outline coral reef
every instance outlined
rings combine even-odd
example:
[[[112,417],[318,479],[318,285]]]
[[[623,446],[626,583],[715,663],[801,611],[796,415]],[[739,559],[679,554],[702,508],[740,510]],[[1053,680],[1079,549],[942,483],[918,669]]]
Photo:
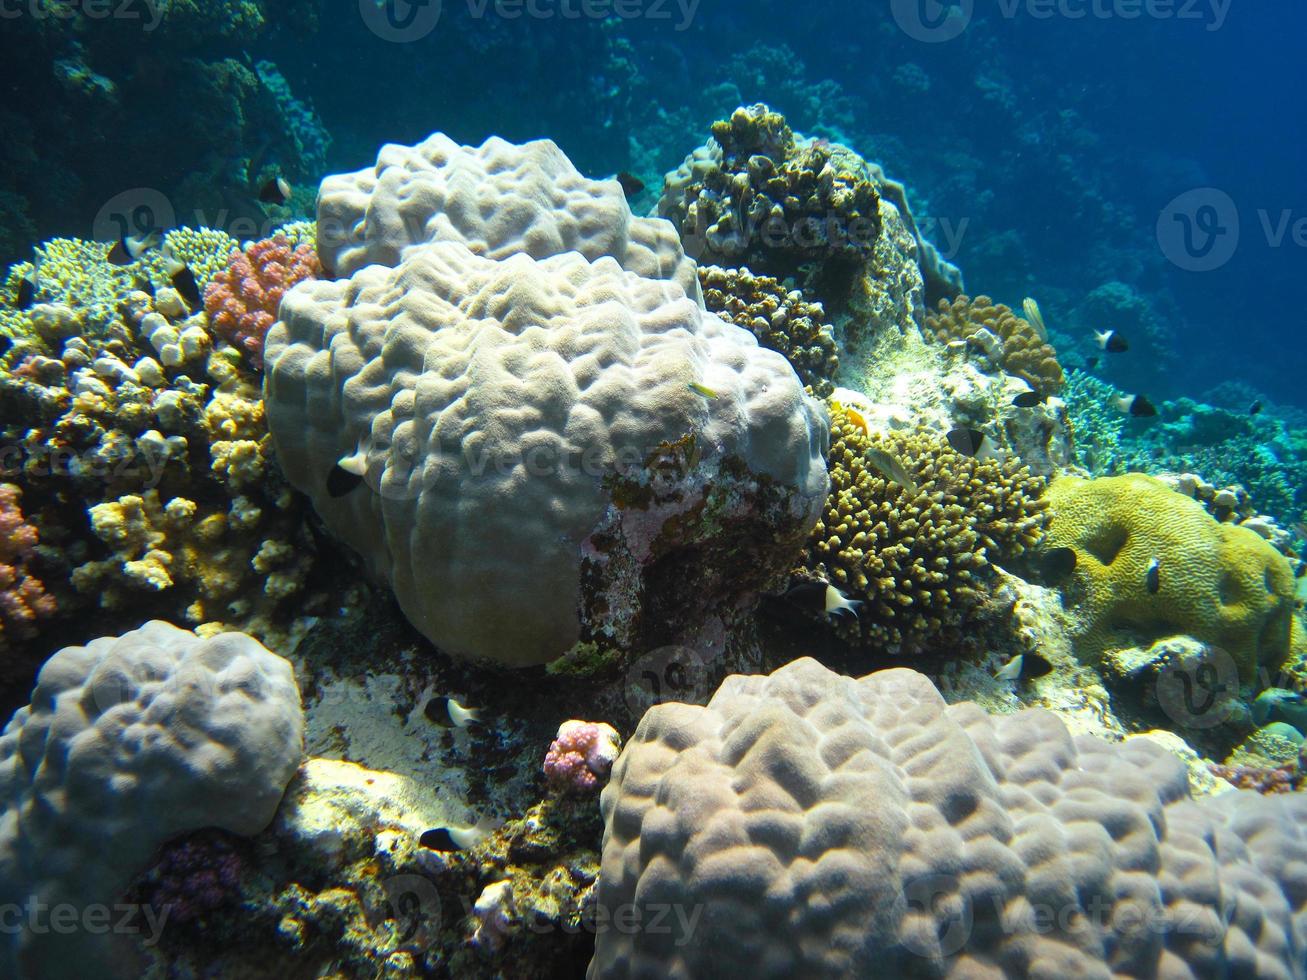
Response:
[[[816,396],[826,398],[834,389],[833,380],[838,370],[839,362],[833,331],[820,304],[807,302],[799,290],[788,290],[774,277],[753,275],[748,269],[724,269],[714,265],[698,269],[706,308],[734,324],[752,332],[761,345],[784,355],[805,385],[811,387]]]
[[[987,598],[992,565],[1017,557],[1040,541],[1047,519],[1042,494],[1045,482],[1015,461],[1003,463],[964,456],[954,451],[940,436],[928,432],[871,434],[848,408],[832,402],[832,444],[828,459],[831,488],[823,515],[813,532],[805,557],[804,572],[838,586],[849,598],[866,601],[857,616],[838,619],[835,630],[848,641],[896,652],[912,652],[962,643],[964,628]],[[883,472],[868,454],[881,454],[898,462],[912,487]]]
[[[1056,394],[1062,390],[1065,379],[1054,350],[1027,321],[1015,315],[1010,308],[982,296],[972,299],[963,294],[949,302],[941,299],[936,312],[927,317],[926,328],[942,343],[960,343],[984,356],[995,366],[1027,382],[1033,390],[1043,395]]]
[[[231,252],[227,269],[215,273],[204,292],[204,304],[213,330],[244,354],[256,369],[262,369],[265,336],[275,321],[284,295],[298,283],[318,278],[323,271],[313,248],[309,243],[293,246],[283,233]]]
[[[759,585],[784,573],[825,497],[825,419],[782,356],[702,308],[697,279],[660,221],[645,224],[611,202],[608,183],[573,178],[569,195],[541,179],[571,167],[551,143],[514,147],[494,139],[476,151],[434,136],[414,151],[387,146],[382,155],[412,163],[443,153],[460,162],[400,172],[394,179],[436,187],[419,204],[438,241],[405,247],[398,267],[365,266],[346,280],[302,283],[288,294],[267,343],[266,403],[280,463],[290,482],[308,494],[329,528],[361,554],[374,575],[390,584],[413,625],[448,653],[522,666],[558,658],[583,638],[628,648],[647,629],[667,628],[651,611],[657,588],[679,591],[695,624],[745,608]],[[319,240],[329,211],[351,206],[369,234],[323,265],[346,269],[397,247],[382,216],[398,200],[391,167],[362,207],[353,176],[324,180]],[[477,227],[466,208],[447,218],[439,209],[442,180],[461,186],[458,167],[481,167],[483,156],[496,160],[505,178],[479,186],[480,213],[513,219]],[[692,293],[670,280],[626,272],[611,256],[586,257],[601,247],[615,247],[628,265],[671,276],[688,267]],[[325,374],[312,367],[329,348],[335,369]],[[582,249],[539,259],[568,240]],[[480,235],[477,255],[458,238]],[[469,226],[453,234],[454,218]]]
[[[1148,644],[1173,635],[1186,635],[1224,650],[1236,663],[1243,682],[1253,683],[1260,671],[1272,671],[1304,645],[1302,627],[1295,614],[1295,579],[1288,561],[1252,529],[1217,523],[1197,503],[1149,476],[1133,474],[1088,481],[1067,476],[1052,483],[1048,495],[1052,517],[1048,540],[1050,547],[1070,547],[1077,553],[1077,565],[1067,601],[1077,617],[1076,646],[1078,654],[1093,661],[1111,650]]]
[[[19,709],[0,736],[0,803],[5,810],[0,833],[0,876],[5,902],[67,904],[78,910],[113,903],[165,840],[208,826],[252,836],[268,825],[301,758],[304,720],[292,666],[247,636],[231,633],[204,640],[160,621],[125,634],[58,651],[42,668],[29,706]],[[90,961],[106,976],[138,975],[131,966],[114,961],[102,931],[82,930],[70,935],[29,920],[22,929],[7,931],[0,953],[6,977],[82,977]]]
[[[169,922],[178,925],[200,923],[219,909],[232,906],[239,898],[240,880],[246,869],[241,855],[228,837],[215,831],[203,831],[197,834],[174,841],[165,846],[157,861],[141,876],[133,890],[133,898],[167,916]]]
[[[37,529],[25,520],[20,505],[20,492],[17,486],[0,483],[0,654],[9,654],[16,643],[33,637],[38,629],[36,621],[52,616],[56,611],[55,599],[47,594],[41,581],[29,572],[29,563],[34,555],[40,537]]]
[[[1261,978],[1298,976],[1305,953],[1301,932],[1307,913],[1298,877],[1307,853],[1307,796],[1233,792],[1192,800],[1184,762],[1144,740],[1115,744],[1089,736],[1073,737],[1053,713],[1034,708],[995,718],[971,702],[950,705],[921,673],[896,668],[853,680],[803,658],[768,676],[733,676],[721,685],[706,707],[668,702],[650,709],[626,747],[601,798],[605,827],[597,902],[602,909],[629,908],[631,922],[647,922],[657,907],[694,910],[696,922],[671,922],[665,930],[609,930],[598,935],[589,980],[671,974],[735,977],[1032,974],[1200,977],[1234,971]]]
[[[681,173],[667,180],[658,212],[677,223],[689,254],[700,261],[731,266],[746,266],[757,272],[784,278],[808,263],[839,266],[865,259],[880,232],[879,194],[873,181],[851,160],[852,154],[837,152],[828,141],[798,141],[783,117],[761,104],[736,110],[729,119],[713,123],[709,152],[689,160]]]
[[[595,791],[607,777],[620,750],[620,738],[616,730],[607,724],[569,720],[560,725],[555,739],[548,749],[543,765],[543,773],[552,788],[583,793]]]

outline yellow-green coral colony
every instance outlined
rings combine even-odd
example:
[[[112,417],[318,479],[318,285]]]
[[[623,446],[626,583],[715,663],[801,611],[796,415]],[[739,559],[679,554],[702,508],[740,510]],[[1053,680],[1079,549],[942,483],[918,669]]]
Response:
[[[1244,682],[1256,681],[1259,673],[1272,674],[1292,655],[1304,653],[1304,633],[1295,613],[1295,580],[1291,563],[1261,536],[1247,528],[1216,522],[1196,501],[1145,475],[1130,474],[1089,480],[1067,477],[1055,481],[1049,490],[1052,518],[1049,533],[1050,547],[1072,547],[1079,556],[1068,603],[1077,618],[1076,649],[1085,659],[1099,659],[1111,650],[1147,645],[1174,635],[1187,635],[1225,651],[1234,661]]]
[[[1047,522],[1046,504],[1041,498],[1045,482],[1017,463],[975,459],[953,451],[941,434],[923,432],[872,435],[841,406],[831,402],[832,442],[828,460],[832,487],[824,513],[809,541],[802,574],[830,581],[852,598],[866,600],[857,617],[843,617],[833,623],[837,633],[849,642],[901,653],[938,648],[961,639],[960,628],[986,597],[993,563],[1020,556],[1040,542]],[[873,456],[878,452],[900,462],[918,492],[882,472]]]

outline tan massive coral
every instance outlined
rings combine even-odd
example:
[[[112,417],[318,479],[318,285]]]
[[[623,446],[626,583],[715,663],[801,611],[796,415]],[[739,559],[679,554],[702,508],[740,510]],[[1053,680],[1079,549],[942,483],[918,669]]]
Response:
[[[1193,801],[1182,761],[1143,739],[1116,745],[1090,736],[1073,737],[1054,714],[1037,708],[994,718],[972,703],[948,705],[924,675],[900,668],[853,680],[805,658],[766,677],[730,676],[705,707],[670,702],[650,709],[620,758],[602,798],[605,828],[597,908],[610,927],[599,931],[589,980],[648,977],[764,980],[815,977],[1261,978],[1287,980],[1306,976],[1307,795],[1265,796],[1239,791]]]
[[[655,567],[671,584],[703,574],[708,553],[721,563],[741,554],[737,585],[782,572],[815,519],[825,494],[826,419],[781,355],[761,348],[751,334],[710,314],[674,281],[637,276],[606,256],[593,261],[576,252],[539,259],[520,252],[498,261],[476,254],[459,241],[408,247],[397,269],[370,265],[344,281],[304,283],[287,295],[267,343],[266,407],[280,462],[292,484],[308,493],[327,525],[360,553],[373,573],[391,585],[413,625],[448,653],[526,666],[559,657],[587,631],[623,641],[638,633],[644,584]],[[364,476],[351,490],[345,474]]]
[[[463,147],[439,132],[413,147],[389,144],[382,148],[374,165],[354,173],[328,176],[321,185],[318,198],[317,249],[322,265],[334,275],[347,276],[370,264],[396,265],[404,248],[414,244],[442,241],[460,242],[479,255],[498,260],[520,252],[538,259],[576,250],[592,261],[607,255],[641,277],[674,280],[693,296],[698,290],[694,265],[683,253],[675,229],[664,220],[633,217],[617,180],[597,181],[583,177],[553,141],[541,139],[517,146],[494,136],[479,147]]]

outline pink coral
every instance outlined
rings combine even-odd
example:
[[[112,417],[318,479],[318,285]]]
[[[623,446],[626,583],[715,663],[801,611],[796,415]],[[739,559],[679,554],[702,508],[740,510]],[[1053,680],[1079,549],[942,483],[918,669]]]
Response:
[[[34,635],[36,620],[53,615],[56,610],[54,599],[46,594],[43,583],[26,573],[25,565],[33,553],[39,540],[36,528],[26,522],[19,505],[20,491],[15,485],[3,484],[0,488],[0,646],[4,646],[8,640],[29,638]]]
[[[551,787],[564,791],[593,792],[608,775],[620,749],[620,736],[609,724],[572,720],[562,723],[546,755],[543,767],[544,773]]]
[[[313,245],[303,244],[294,249],[284,234],[279,234],[249,245],[246,249],[232,251],[227,269],[217,273],[205,291],[205,305],[213,331],[245,353],[256,368],[262,369],[264,341],[268,330],[276,320],[281,301],[287,291],[300,282],[320,277],[322,270]]]

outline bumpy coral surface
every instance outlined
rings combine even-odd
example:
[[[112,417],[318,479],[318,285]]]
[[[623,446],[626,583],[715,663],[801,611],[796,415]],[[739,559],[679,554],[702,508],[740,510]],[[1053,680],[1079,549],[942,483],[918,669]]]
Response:
[[[1307,796],[1234,792],[1193,801],[1183,762],[1144,739],[1117,745],[1089,736],[1072,737],[1057,716],[1038,708],[993,718],[973,703],[948,704],[925,676],[901,668],[851,680],[805,658],[766,677],[730,677],[705,707],[671,703],[650,709],[621,756],[601,800],[606,823],[597,906],[648,926],[657,914],[662,928],[609,929],[598,934],[589,980],[655,976],[740,978],[949,976],[1302,978],[1307,972],[1307,894],[1300,885],[1307,866]]]
[[[1003,304],[995,304],[986,295],[973,299],[962,294],[952,301],[941,300],[937,312],[927,317],[927,328],[942,342],[960,341],[982,353],[1005,371],[1026,381],[1034,390],[1043,394],[1057,394],[1065,383],[1064,375],[1053,348],[1024,320]]]
[[[593,791],[606,779],[620,748],[620,738],[615,729],[605,723],[599,723],[570,720],[560,725],[555,739],[546,753],[543,770],[547,780],[552,787],[565,791],[586,792]]]
[[[176,835],[210,826],[249,836],[267,826],[302,755],[303,713],[291,665],[245,635],[230,633],[206,640],[162,622],[152,622],[130,633],[60,650],[42,667],[30,705],[19,709],[0,736],[0,889],[4,902],[68,903],[77,910],[115,902],[134,874],[142,870],[157,847]],[[104,935],[88,929],[71,935],[28,921],[29,928],[6,931],[0,957],[6,977],[85,977],[86,963],[96,963],[103,976],[120,975],[103,944]]]
[[[1273,670],[1303,644],[1303,632],[1295,614],[1295,579],[1288,561],[1261,536],[1247,528],[1218,523],[1196,502],[1148,476],[1130,474],[1087,481],[1068,477],[1053,482],[1048,493],[1052,517],[1049,533],[1049,547],[1071,547],[1077,552],[1077,567],[1068,600],[1079,620],[1076,645],[1081,656],[1095,660],[1109,650],[1149,644],[1172,635],[1185,634],[1224,650],[1238,664],[1243,681],[1251,683],[1259,669]]]
[[[279,234],[231,253],[228,268],[216,274],[204,292],[204,300],[213,330],[245,354],[256,368],[262,368],[264,343],[267,332],[275,321],[284,295],[298,283],[319,277],[322,270],[314,249],[305,243],[295,248],[284,235]]]
[[[752,332],[761,345],[784,354],[806,386],[810,386],[818,397],[828,397],[834,389],[833,382],[839,363],[834,335],[821,304],[807,302],[800,291],[786,289],[776,278],[755,275],[747,269],[725,269],[709,265],[698,270],[707,309]]]
[[[288,295],[269,339],[265,396],[280,461],[291,483],[308,493],[328,526],[363,555],[370,569],[393,586],[401,606],[417,628],[451,654],[525,665],[557,658],[581,638],[579,609],[604,629],[630,630],[638,623],[643,572],[664,560],[704,566],[701,549],[733,539],[732,526],[763,552],[750,561],[754,573],[781,572],[814,519],[825,493],[825,420],[781,355],[760,348],[750,334],[709,314],[673,282],[639,277],[606,257],[592,263],[576,251],[538,261],[522,253],[497,261],[478,256],[458,242],[409,247],[398,269],[370,266],[344,281],[303,283]],[[779,512],[766,512],[758,495],[772,488],[779,494]],[[345,475],[359,482],[341,493],[328,489]]]
[[[52,616],[56,610],[55,598],[47,594],[41,580],[28,573],[27,566],[39,541],[37,529],[25,520],[21,509],[19,489],[11,484],[0,484],[0,651],[6,651],[14,642],[29,638],[35,634],[38,620]]]
[[[746,265],[756,272],[781,276],[794,273],[803,263],[847,260],[856,264],[870,254],[881,228],[879,197],[874,181],[824,141],[798,142],[783,117],[761,104],[736,110],[730,119],[714,123],[708,151],[690,158],[677,174],[668,177],[658,212],[677,223],[689,254],[704,261],[727,265]]]
[[[317,248],[324,267],[331,275],[348,276],[370,264],[396,265],[407,245],[446,241],[462,243],[478,255],[497,260],[520,253],[539,259],[575,250],[592,261],[604,256],[615,259],[622,268],[647,278],[676,280],[688,294],[698,296],[694,265],[685,257],[673,229],[660,220],[633,217],[618,181],[594,181],[582,176],[554,142],[545,139],[516,146],[494,136],[479,147],[460,146],[439,132],[412,148],[389,143],[383,147],[374,166],[354,173],[328,176],[321,185],[318,201]]]
[[[1018,463],[981,460],[956,453],[939,435],[924,433],[871,436],[846,407],[832,404],[832,446],[828,459],[831,487],[824,512],[811,537],[806,556],[806,572],[834,584],[852,599],[866,600],[856,617],[846,616],[836,621],[836,629],[847,641],[904,652],[956,642],[962,621],[984,598],[991,563],[1018,556],[1039,541],[1048,519],[1041,496],[1045,483]],[[897,461],[916,486],[915,493],[875,466],[868,453],[882,453]]]

